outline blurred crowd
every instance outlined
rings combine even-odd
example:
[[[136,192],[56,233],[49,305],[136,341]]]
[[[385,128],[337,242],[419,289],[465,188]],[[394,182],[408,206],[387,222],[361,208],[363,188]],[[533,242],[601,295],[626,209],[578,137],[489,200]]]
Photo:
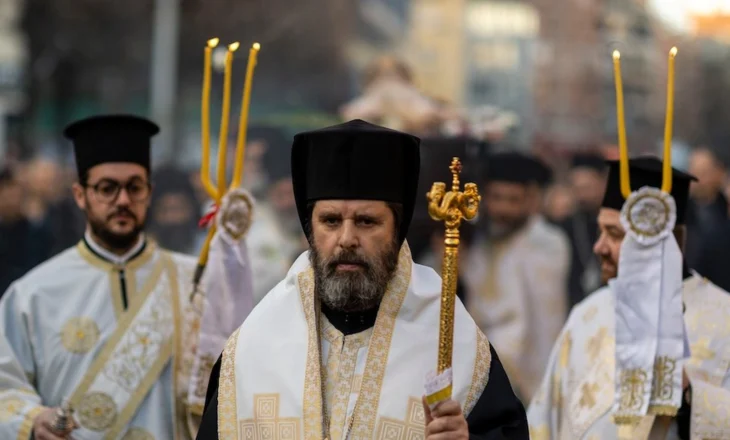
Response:
[[[422,138],[419,199],[408,239],[415,260],[439,271],[443,247],[444,224],[429,219],[426,196],[434,181],[451,182],[449,163],[457,155],[464,165],[461,182],[477,182],[483,201],[477,221],[461,226],[462,252],[458,294],[478,324],[489,334],[522,398],[529,399],[537,386],[550,349],[571,308],[601,286],[601,264],[615,264],[593,250],[598,237],[597,215],[602,203],[607,173],[605,148],[585,149],[566,157],[551,157],[511,145],[505,140],[516,119],[504,114],[465,114],[420,93],[412,83],[407,68],[389,57],[376,62],[366,73],[362,95],[341,107],[341,119],[358,118],[416,134]],[[74,169],[42,156],[5,164],[0,172],[0,293],[31,268],[78,242],[84,233],[85,216],[77,206],[70,189],[75,177]],[[255,196],[254,221],[246,239],[254,276],[254,297],[257,302],[284,277],[294,259],[308,247],[296,213],[290,169],[291,126],[257,125],[249,127],[243,186]],[[730,289],[730,273],[722,267],[730,257],[730,158],[722,154],[724,145],[696,146],[681,167],[700,179],[691,185],[691,201],[687,218],[686,265],[726,290]],[[199,169],[168,166],[152,167],[153,192],[145,233],[170,250],[197,255],[208,232],[198,224],[212,204],[202,188]]]

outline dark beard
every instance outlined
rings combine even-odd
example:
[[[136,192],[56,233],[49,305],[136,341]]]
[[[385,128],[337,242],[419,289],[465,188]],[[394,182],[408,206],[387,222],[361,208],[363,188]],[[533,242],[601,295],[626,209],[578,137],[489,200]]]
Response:
[[[499,226],[492,222],[487,224],[488,235],[491,239],[499,241],[510,237],[523,228],[529,220],[529,217],[522,217],[524,218],[515,219],[505,222]]]
[[[101,241],[103,245],[111,250],[126,250],[131,248],[137,241],[143,229],[143,225],[138,222],[136,216],[128,210],[121,209],[108,217],[109,218],[122,212],[131,216],[135,222],[135,226],[128,234],[118,234],[111,231],[107,228],[105,222],[93,217],[87,213],[87,220],[92,233],[96,237]]]
[[[366,257],[354,251],[344,251],[328,259],[323,259],[317,249],[312,245],[309,256],[314,271],[315,283],[315,293],[320,300],[331,309],[336,311],[351,312],[368,310],[378,307],[386,291],[388,284],[396,269],[398,261],[398,246],[395,239],[386,252],[377,257],[371,258]],[[336,268],[338,264],[357,264],[363,267],[363,271],[343,272],[338,272]]]

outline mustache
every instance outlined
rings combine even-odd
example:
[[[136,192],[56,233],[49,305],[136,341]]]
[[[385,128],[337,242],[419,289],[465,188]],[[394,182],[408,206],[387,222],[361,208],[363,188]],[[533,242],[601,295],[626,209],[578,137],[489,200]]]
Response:
[[[137,217],[127,208],[123,207],[121,207],[117,209],[112,213],[107,216],[107,220],[111,220],[114,217],[120,215],[125,215],[130,217],[136,221],[137,221]]]
[[[334,256],[331,260],[326,262],[326,266],[329,270],[334,271],[337,265],[344,264],[350,264],[362,266],[363,268],[367,269],[371,268],[369,262],[354,251],[343,251],[339,254]]]

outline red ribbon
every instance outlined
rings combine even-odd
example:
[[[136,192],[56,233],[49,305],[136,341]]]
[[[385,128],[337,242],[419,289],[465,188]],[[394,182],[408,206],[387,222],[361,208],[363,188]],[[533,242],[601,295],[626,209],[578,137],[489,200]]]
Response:
[[[216,216],[219,210],[219,206],[217,204],[213,204],[209,209],[205,215],[201,218],[198,224],[199,228],[206,228],[212,223]]]

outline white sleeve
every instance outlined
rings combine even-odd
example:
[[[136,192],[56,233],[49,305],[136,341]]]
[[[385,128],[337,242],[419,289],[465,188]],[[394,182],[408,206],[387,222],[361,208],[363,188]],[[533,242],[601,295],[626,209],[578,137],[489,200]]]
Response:
[[[30,329],[27,324],[30,317],[23,309],[19,300],[20,294],[18,286],[14,284],[9,288],[0,301],[0,439],[30,439],[33,422],[35,418],[43,409],[41,397],[37,393],[33,385],[35,370],[35,363],[31,340]]]

